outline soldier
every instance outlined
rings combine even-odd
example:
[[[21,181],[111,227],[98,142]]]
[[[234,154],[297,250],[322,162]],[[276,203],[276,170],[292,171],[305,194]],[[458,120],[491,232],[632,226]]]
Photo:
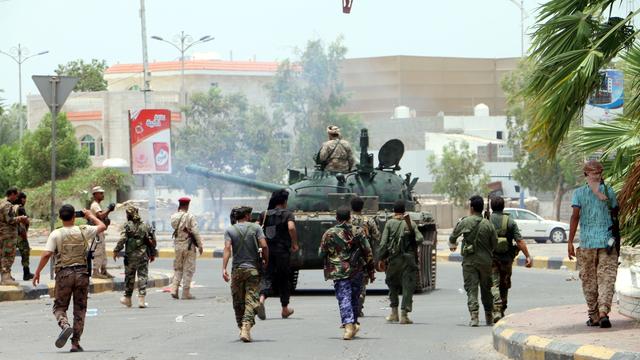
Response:
[[[322,146],[316,157],[316,163],[319,164],[322,170],[345,173],[350,171],[354,166],[354,161],[353,154],[350,143],[340,138],[340,129],[336,126],[327,126],[327,131],[329,138]]]
[[[467,303],[471,318],[469,326],[475,327],[479,325],[478,287],[480,287],[481,300],[485,311],[485,318],[487,326],[493,324],[492,310],[493,306],[493,301],[491,289],[492,283],[492,275],[493,253],[497,245],[497,232],[490,221],[482,217],[484,202],[482,197],[475,195],[470,198],[470,215],[459,221],[449,238],[449,247],[453,253],[457,248],[457,240],[461,234],[464,238],[461,253],[463,257],[462,265],[464,284],[468,299]]]
[[[17,188],[11,187],[6,192],[6,199],[0,200],[0,285],[17,286],[19,285],[11,275],[11,268],[15,259],[18,233],[18,225],[28,223],[28,218],[24,215],[19,215],[15,214],[12,203],[16,201],[19,192]]]
[[[225,282],[231,281],[231,290],[237,327],[240,329],[240,339],[244,342],[251,342],[250,330],[254,326],[256,311],[259,305],[260,275],[259,269],[268,265],[269,253],[266,240],[260,225],[250,222],[252,207],[243,207],[234,209],[232,214],[236,223],[226,229],[224,235],[225,242],[222,275]],[[231,256],[233,256],[231,277],[227,271],[227,266]],[[259,249],[262,249],[262,258],[260,258]]]
[[[511,279],[513,262],[520,249],[526,257],[525,267],[530,268],[533,264],[526,244],[521,235],[518,227],[514,220],[510,218],[508,214],[504,214],[503,211],[505,205],[503,197],[492,197],[490,203],[492,212],[490,219],[497,232],[498,238],[496,247],[494,251],[494,256],[492,270],[493,317],[493,321],[496,322],[504,317],[504,313],[507,307],[508,296],[508,292],[511,286]]]
[[[611,187],[604,184],[602,176],[603,166],[598,161],[592,160],[584,164],[583,171],[586,178],[586,184],[576,189],[573,194],[572,203],[573,211],[570,224],[570,232],[568,242],[568,255],[570,260],[577,256],[578,267],[584,295],[588,308],[588,315],[587,326],[598,326],[602,328],[610,328],[611,324],[608,314],[611,310],[612,299],[614,294],[618,263],[618,251],[612,230],[614,225],[611,215],[616,215],[618,210],[618,204],[615,193]],[[580,228],[580,242],[577,255],[573,244],[578,224]]]
[[[350,340],[356,335],[360,328],[358,317],[359,300],[365,270],[371,283],[375,280],[375,272],[371,248],[367,238],[362,228],[350,224],[350,210],[346,207],[340,207],[336,213],[337,225],[327,230],[323,235],[319,249],[319,256],[324,259],[324,270],[325,280],[333,280],[341,318],[341,322],[344,328],[343,340]]]
[[[105,238],[104,233],[102,233],[97,237],[96,246],[94,254],[93,267],[93,277],[100,279],[111,279],[115,277],[107,272],[107,262]],[[110,204],[107,210],[102,210],[100,203],[104,198],[104,188],[97,186],[92,188],[93,201],[90,206],[90,210],[94,216],[98,218],[108,226],[108,221],[105,222],[110,212],[112,212],[115,208],[115,204]]]
[[[175,252],[174,267],[174,274],[172,286],[171,295],[174,299],[179,299],[178,290],[182,280],[183,289],[182,298],[189,300],[196,298],[190,292],[191,281],[196,269],[196,250],[202,255],[203,251],[203,246],[196,219],[188,210],[191,199],[187,197],[183,197],[178,200],[179,204],[178,211],[171,216],[171,225],[174,229],[173,235]]]
[[[127,223],[123,227],[121,238],[117,244],[113,251],[113,258],[115,262],[120,252],[125,247],[125,255],[124,259],[125,271],[125,295],[119,300],[122,304],[128,307],[132,306],[131,298],[133,293],[135,283],[136,273],[138,277],[138,296],[139,308],[147,308],[145,300],[148,275],[149,253],[153,235],[151,227],[142,221],[139,215],[137,207],[132,206],[128,206],[126,210]]]
[[[364,205],[363,199],[357,196],[351,199],[351,208],[352,212],[351,217],[351,224],[362,228],[365,235],[370,245],[372,250],[377,248],[379,244],[380,236],[381,235],[375,218],[364,215],[361,213]],[[365,273],[363,279],[359,300],[358,317],[364,317],[363,309],[366,295],[366,286],[370,281],[367,273]]]
[[[29,222],[27,218],[26,223],[18,225],[18,230],[17,247],[21,255],[21,263],[23,267],[23,280],[26,281],[33,279],[33,275],[30,271],[30,248],[28,240],[28,234]],[[20,192],[14,204],[14,213],[20,216],[27,216],[25,207],[27,198],[26,193]]]
[[[96,217],[88,210],[82,210],[85,218],[92,221],[96,226],[85,225],[75,226],[75,212],[73,206],[66,204],[59,209],[59,216],[64,226],[53,231],[49,236],[32,282],[35,287],[39,283],[41,272],[51,257],[55,253],[55,299],[53,305],[53,313],[62,329],[55,342],[56,347],[61,348],[65,345],[69,337],[73,334],[71,352],[80,352],[84,351],[80,344],[80,339],[83,332],[89,288],[89,275],[87,267],[87,252],[90,240],[104,231],[106,227],[102,221]],[[67,312],[72,296],[73,298],[73,327],[70,326],[67,316]]]
[[[389,322],[399,322],[403,324],[410,324],[414,323],[408,318],[408,313],[412,311],[412,298],[416,287],[418,267],[417,261],[417,249],[424,239],[414,222],[405,217],[405,203],[402,199],[394,202],[394,216],[387,221],[382,234],[381,243],[378,252],[378,267],[385,270],[385,282],[389,289],[389,293],[391,312],[385,319]],[[402,292],[401,317],[398,316],[399,295]],[[406,225],[410,220],[411,228]]]

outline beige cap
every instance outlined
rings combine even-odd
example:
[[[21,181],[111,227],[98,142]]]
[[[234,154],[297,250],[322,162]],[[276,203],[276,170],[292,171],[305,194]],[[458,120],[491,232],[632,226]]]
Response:
[[[92,194],[99,193],[103,193],[105,192],[104,189],[100,186],[96,186],[92,188]]]

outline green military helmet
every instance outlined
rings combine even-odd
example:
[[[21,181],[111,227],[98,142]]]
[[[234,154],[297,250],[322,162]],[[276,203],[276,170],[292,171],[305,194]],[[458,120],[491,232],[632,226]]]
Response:
[[[138,208],[132,205],[128,205],[126,208],[125,213],[126,211],[127,220],[137,222],[141,222],[141,218],[138,211]]]

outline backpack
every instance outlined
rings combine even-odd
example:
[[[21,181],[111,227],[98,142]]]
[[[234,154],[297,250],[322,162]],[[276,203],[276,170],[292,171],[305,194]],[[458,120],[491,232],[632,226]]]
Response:
[[[494,252],[498,254],[503,254],[509,252],[510,245],[508,240],[506,236],[507,232],[508,219],[509,219],[508,215],[502,215],[502,220],[501,227],[497,230],[498,238],[497,245]]]

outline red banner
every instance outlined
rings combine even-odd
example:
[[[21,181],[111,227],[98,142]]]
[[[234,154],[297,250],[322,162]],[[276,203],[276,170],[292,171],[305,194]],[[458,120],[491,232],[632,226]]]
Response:
[[[132,173],[137,174],[171,173],[171,146],[170,140],[171,114],[170,110],[164,109],[144,109],[142,110],[130,113],[129,125],[131,153],[131,159]]]

